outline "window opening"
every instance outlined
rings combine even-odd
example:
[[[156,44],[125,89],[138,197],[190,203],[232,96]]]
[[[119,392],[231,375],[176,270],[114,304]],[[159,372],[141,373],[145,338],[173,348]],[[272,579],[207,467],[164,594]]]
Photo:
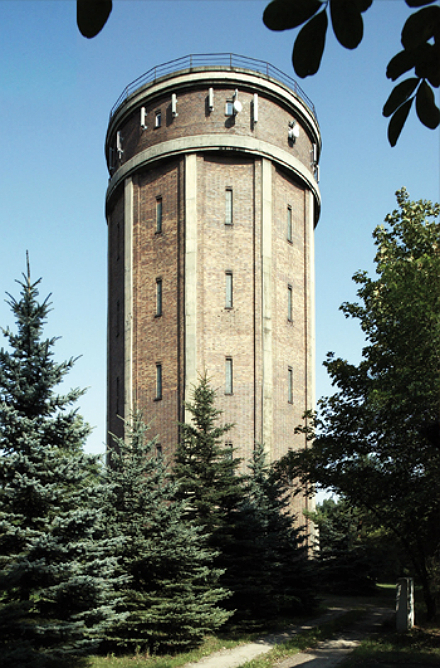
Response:
[[[162,399],[162,364],[158,363],[156,366],[156,400],[158,400]]]
[[[291,206],[287,206],[287,240],[291,243],[293,238],[292,217],[292,210]]]
[[[292,286],[288,284],[288,288],[287,297],[288,297],[287,312],[288,321],[292,322],[293,318],[293,293]]]
[[[162,231],[163,206],[163,204],[162,197],[158,197],[156,200],[156,233],[161,233]]]
[[[226,358],[225,363],[225,394],[231,395],[233,392],[233,363],[232,358]]]
[[[288,403],[292,404],[293,402],[293,370],[290,366],[288,369]]]
[[[162,279],[157,277],[156,282],[156,316],[161,316],[162,314]]]
[[[227,188],[225,192],[225,225],[233,225],[233,195],[232,188]]]
[[[225,308],[230,309],[233,307],[233,275],[231,271],[227,271],[225,274]]]

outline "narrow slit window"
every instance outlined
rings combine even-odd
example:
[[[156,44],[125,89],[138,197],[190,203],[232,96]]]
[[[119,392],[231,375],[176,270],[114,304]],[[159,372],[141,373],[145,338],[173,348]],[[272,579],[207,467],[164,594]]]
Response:
[[[225,308],[230,309],[233,307],[233,275],[231,271],[227,271],[225,274]]]
[[[156,316],[162,316],[162,279],[157,277],[156,282]]]
[[[288,403],[293,404],[293,370],[290,366],[288,369]]]
[[[287,299],[287,317],[289,322],[292,322],[293,318],[293,293],[292,286],[288,284]]]
[[[157,363],[156,366],[156,400],[158,400],[162,399],[162,363]]]
[[[157,111],[155,115],[155,127],[157,128],[161,127],[161,119],[162,121],[161,111]]]
[[[163,208],[163,204],[162,197],[158,197],[157,199],[156,197],[156,233],[158,233],[162,232],[162,226]]]
[[[292,218],[292,210],[291,206],[288,206],[287,211],[287,240],[291,243],[293,239]]]
[[[156,446],[156,459],[158,460],[162,460],[163,458],[163,454],[162,445],[159,443],[157,443]]]
[[[227,188],[225,192],[225,225],[233,225],[233,193],[232,188]]]
[[[233,395],[233,363],[232,358],[226,358],[225,363],[225,394],[229,395]]]

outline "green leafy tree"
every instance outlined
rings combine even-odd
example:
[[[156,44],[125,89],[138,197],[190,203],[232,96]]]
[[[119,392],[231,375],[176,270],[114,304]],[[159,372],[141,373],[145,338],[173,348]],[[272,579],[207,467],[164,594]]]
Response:
[[[315,441],[307,450],[289,455],[291,474],[297,473],[308,483],[317,483],[343,495],[352,505],[367,509],[378,518],[378,524],[393,532],[401,542],[423,589],[429,617],[435,615],[435,599],[431,577],[438,562],[440,545],[440,462],[439,431],[440,383],[440,205],[425,201],[412,202],[404,188],[397,195],[398,208],[385,218],[387,225],[377,227],[375,233],[377,279],[372,279],[364,271],[354,275],[361,303],[345,303],[341,307],[346,316],[358,319],[366,338],[362,359],[357,366],[330,353],[325,364],[337,392],[330,397],[321,399],[313,427],[303,427]]]
[[[388,138],[392,147],[396,144],[414,101],[418,117],[422,124],[431,129],[437,128],[440,123],[440,111],[435,102],[434,89],[440,87],[440,6],[433,4],[435,0],[405,0],[407,5],[418,10],[409,16],[403,27],[401,35],[402,50],[397,53],[387,65],[386,76],[393,81],[413,69],[414,75],[395,86],[383,108],[383,115],[391,118],[388,129]],[[272,0],[265,9],[263,19],[266,26],[275,31],[297,28],[303,24],[295,40],[292,56],[293,67],[297,75],[303,78],[315,74],[320,67],[330,18],[334,33],[340,44],[348,49],[355,49],[363,39],[363,13],[371,7],[374,0]]]
[[[8,342],[8,349],[0,349],[0,624],[2,631],[0,645],[0,665],[38,668],[59,663],[66,658],[72,666],[75,658],[94,647],[115,620],[112,586],[114,563],[101,536],[102,520],[97,502],[101,487],[96,483],[97,459],[83,454],[83,444],[90,430],[73,406],[83,392],[77,389],[60,395],[56,388],[74,364],[73,359],[58,365],[53,358],[54,339],[42,339],[42,333],[49,309],[48,299],[39,304],[37,297],[39,281],[31,283],[29,271],[21,284],[20,300],[10,296],[9,304],[16,319],[17,332],[2,330]]]
[[[108,451],[109,463],[106,474],[107,492],[104,504],[110,538],[123,537],[122,543],[117,553],[120,561],[121,575],[128,577],[128,583],[120,590],[121,598],[119,608],[126,616],[113,633],[110,644],[146,650],[152,653],[188,649],[200,643],[205,635],[221,626],[230,614],[218,607],[226,593],[218,584],[219,572],[212,566],[212,554],[207,550],[201,530],[185,517],[186,502],[177,498],[176,484],[167,473],[164,459],[156,454],[155,440],[146,440],[146,428],[139,413],[135,413],[125,441],[115,438],[115,445]]]
[[[315,556],[319,569],[321,585],[326,589],[334,593],[350,595],[368,593],[374,591],[378,569],[378,565],[376,561],[376,555],[370,550],[365,534],[363,513],[343,499],[334,500],[330,498],[323,501],[310,516],[318,528],[318,543]]]

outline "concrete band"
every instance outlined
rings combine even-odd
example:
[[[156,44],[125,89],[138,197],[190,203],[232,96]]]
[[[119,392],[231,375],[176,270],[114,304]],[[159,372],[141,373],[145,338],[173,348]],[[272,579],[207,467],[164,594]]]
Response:
[[[236,152],[253,155],[270,160],[290,171],[305,184],[312,191],[315,201],[315,223],[319,216],[321,197],[318,186],[312,174],[296,157],[291,155],[286,151],[267,142],[250,137],[213,134],[172,139],[150,147],[135,155],[118,169],[111,179],[108,186],[106,199],[107,203],[118,185],[126,178],[138,170],[153,162],[182,154],[209,151],[223,151],[232,155]]]

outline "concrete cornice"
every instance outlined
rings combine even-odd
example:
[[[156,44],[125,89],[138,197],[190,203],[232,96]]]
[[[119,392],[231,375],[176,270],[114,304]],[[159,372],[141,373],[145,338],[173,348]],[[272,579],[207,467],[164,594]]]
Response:
[[[321,197],[318,185],[313,176],[312,172],[305,167],[302,162],[288,152],[275,146],[269,142],[245,136],[234,136],[222,134],[208,134],[177,138],[154,145],[135,155],[118,169],[109,181],[106,198],[107,203],[115,190],[126,177],[156,161],[184,154],[211,151],[221,151],[232,155],[237,152],[269,159],[291,172],[309,187],[315,198],[317,215],[315,225],[319,217]]]

